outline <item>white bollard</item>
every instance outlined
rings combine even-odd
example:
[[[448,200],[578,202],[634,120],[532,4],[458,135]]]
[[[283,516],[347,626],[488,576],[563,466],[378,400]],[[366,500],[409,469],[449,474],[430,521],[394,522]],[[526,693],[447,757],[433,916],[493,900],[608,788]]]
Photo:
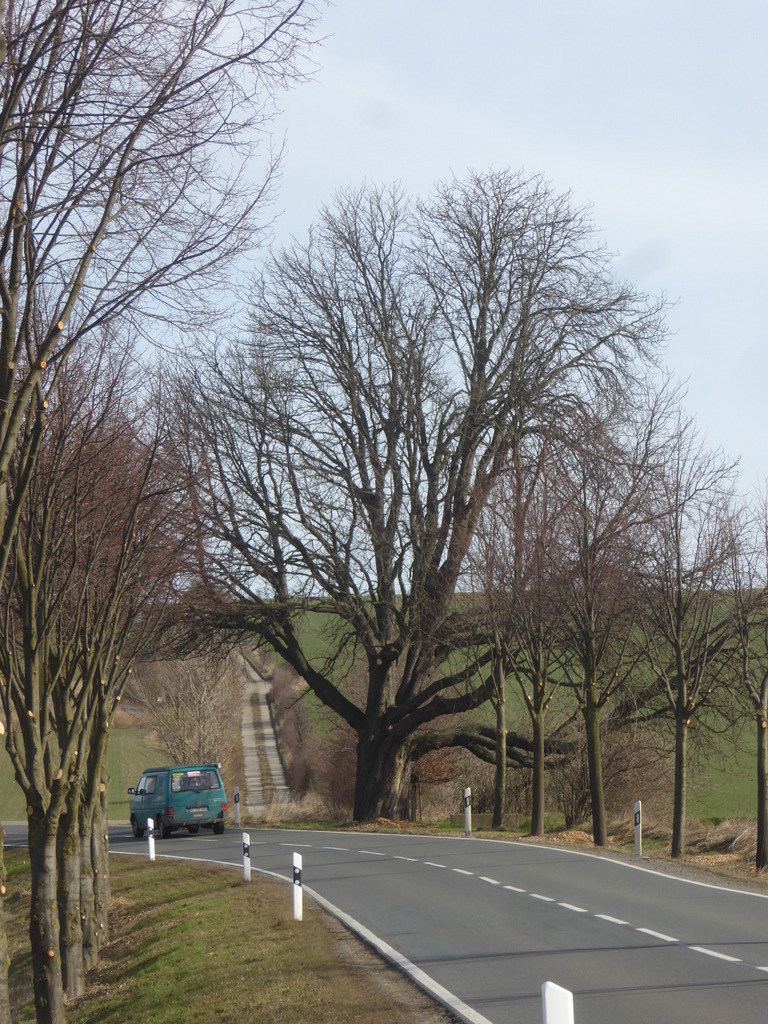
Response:
[[[148,849],[148,856],[150,861],[155,861],[155,849],[154,826],[154,822],[152,818],[148,818],[147,821]]]
[[[293,915],[295,921],[303,921],[303,902],[302,879],[302,856],[294,851],[293,856]]]
[[[243,854],[243,877],[246,882],[251,882],[251,870],[250,847],[250,837],[248,833],[242,832]]]
[[[464,823],[465,836],[469,837],[471,834],[472,825],[471,824],[471,787],[465,787],[463,791]]]
[[[641,800],[634,803],[634,844],[635,856],[639,857],[642,856],[642,815]]]
[[[234,787],[234,826],[236,829],[240,827],[240,796],[239,787]]]
[[[570,991],[552,982],[548,981],[542,985],[542,996],[543,1024],[574,1024],[574,1017],[573,996]]]

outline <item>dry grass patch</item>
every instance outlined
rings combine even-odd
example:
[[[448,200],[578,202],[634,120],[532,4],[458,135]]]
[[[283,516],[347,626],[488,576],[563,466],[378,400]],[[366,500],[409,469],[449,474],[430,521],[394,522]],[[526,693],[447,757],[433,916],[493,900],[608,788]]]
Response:
[[[242,1024],[264,1024],[281,1021],[299,1024],[375,1024],[383,1020],[397,1024],[437,1024],[451,1019],[414,987],[382,966],[381,962],[307,900],[303,923],[292,921],[290,887],[262,879],[246,884],[237,873],[208,866],[159,861],[152,865],[140,858],[112,857],[111,862],[113,893],[110,919],[111,941],[102,953],[102,963],[88,977],[88,994],[68,1007],[69,1024],[145,1024],[146,1020],[174,1024]],[[15,1020],[20,1024],[35,1020],[29,985],[22,982],[29,972],[29,958],[24,953],[29,904],[21,854],[8,850],[18,897],[5,904],[13,913]]]

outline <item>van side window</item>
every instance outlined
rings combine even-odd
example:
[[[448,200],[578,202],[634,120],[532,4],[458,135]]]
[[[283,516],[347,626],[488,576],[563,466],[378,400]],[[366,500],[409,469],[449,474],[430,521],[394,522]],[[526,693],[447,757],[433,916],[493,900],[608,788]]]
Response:
[[[155,792],[157,776],[152,775],[147,777],[146,782],[146,786],[145,791],[147,795],[152,794]]]
[[[144,795],[145,792],[146,780],[144,777],[142,777],[136,789],[136,795]]]

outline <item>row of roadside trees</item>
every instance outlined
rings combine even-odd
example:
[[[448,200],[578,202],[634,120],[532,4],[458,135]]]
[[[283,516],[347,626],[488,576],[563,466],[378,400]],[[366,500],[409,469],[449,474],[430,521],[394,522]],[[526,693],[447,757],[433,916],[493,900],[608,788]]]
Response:
[[[0,0],[0,698],[4,741],[27,806],[32,892],[30,931],[36,1020],[58,1024],[65,1019],[65,995],[76,996],[107,932],[106,745],[114,712],[134,660],[157,647],[179,593],[190,583],[182,548],[191,532],[188,491],[168,434],[176,413],[161,383],[148,380],[149,349],[202,331],[229,306],[233,264],[261,240],[279,151],[271,148],[268,132],[278,92],[304,75],[317,7],[303,0],[281,0],[252,6],[229,0],[181,5],[143,0]],[[10,1021],[7,948],[3,916],[4,882],[0,887],[0,1022]]]

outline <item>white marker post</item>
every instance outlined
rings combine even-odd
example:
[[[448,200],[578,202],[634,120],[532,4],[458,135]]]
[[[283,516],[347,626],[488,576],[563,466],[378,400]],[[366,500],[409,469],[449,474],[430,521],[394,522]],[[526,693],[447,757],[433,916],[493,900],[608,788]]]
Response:
[[[295,921],[303,921],[303,903],[302,880],[302,856],[294,851],[293,856],[293,915]]]
[[[251,877],[250,843],[250,837],[248,833],[242,832],[243,856],[243,877],[246,882],[251,882]]]
[[[634,803],[634,846],[635,856],[642,857],[642,815],[641,800]]]
[[[240,796],[239,787],[234,787],[234,826],[236,829],[240,827]]]
[[[542,985],[542,996],[543,1024],[574,1024],[574,1017],[573,996],[570,991],[552,982],[548,981]]]
[[[465,836],[469,837],[471,834],[472,825],[471,824],[471,787],[465,787],[463,791],[464,823]]]
[[[148,818],[147,821],[148,849],[148,856],[150,861],[155,861],[155,849],[154,826],[154,822],[152,818]]]

